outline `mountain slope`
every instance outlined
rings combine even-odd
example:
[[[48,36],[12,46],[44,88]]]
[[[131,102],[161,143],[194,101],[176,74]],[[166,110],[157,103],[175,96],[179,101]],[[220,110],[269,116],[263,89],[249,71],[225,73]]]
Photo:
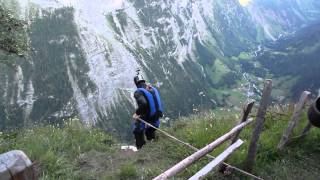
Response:
[[[275,40],[282,36],[289,34],[298,29],[309,24],[310,21],[317,21],[320,15],[318,10],[316,10],[320,8],[320,2],[311,0],[254,0],[249,4],[247,8],[255,23],[260,25],[260,26],[267,37],[273,40]],[[277,11],[274,10],[277,9]]]
[[[136,68],[140,67],[152,84],[159,87],[165,105],[166,115],[171,118],[190,113],[194,110],[212,108],[218,105],[225,105],[224,96],[230,96],[223,90],[233,88],[243,76],[238,64],[228,57],[239,55],[241,52],[253,50],[260,43],[276,38],[282,33],[291,33],[300,27],[300,16],[294,16],[287,21],[286,18],[298,9],[306,17],[304,23],[309,24],[319,17],[318,1],[303,1],[295,0],[297,5],[282,9],[286,16],[278,12],[282,5],[269,7],[267,3],[258,4],[254,3],[247,7],[242,7],[236,0],[226,1],[219,0],[201,1],[186,0],[182,1],[122,0],[109,1],[95,0],[89,2],[84,0],[54,0],[6,1],[2,0],[0,5],[14,10],[28,22],[29,34],[31,45],[28,61],[20,61],[13,69],[1,64],[1,89],[4,93],[2,97],[5,109],[0,117],[9,117],[8,114],[13,114],[15,120],[13,124],[27,124],[33,121],[59,121],[64,118],[77,115],[85,122],[89,124],[98,124],[106,129],[111,131],[126,132],[130,129],[130,115],[134,109],[134,102],[132,95],[134,89],[133,78]],[[265,26],[271,27],[275,25],[281,27],[271,37]],[[271,19],[279,19],[275,22],[268,20],[270,12],[274,13]],[[269,11],[255,11],[264,7]],[[240,92],[236,92],[236,96],[245,97]],[[2,121],[12,121],[8,118]]]
[[[254,73],[259,76],[265,77],[269,76],[276,80],[276,85],[278,89],[286,90],[281,96],[288,96],[289,93],[293,97],[299,97],[300,93],[305,90],[311,91],[315,94],[317,94],[320,86],[317,77],[320,77],[319,71],[320,65],[319,58],[320,50],[320,46],[319,42],[320,38],[320,23],[315,23],[300,30],[290,36],[281,39],[274,43],[270,43],[261,48],[251,60],[242,60],[241,62],[245,71]],[[261,64],[260,68],[255,68],[254,65],[257,62]],[[257,71],[267,73],[261,74],[256,74]]]

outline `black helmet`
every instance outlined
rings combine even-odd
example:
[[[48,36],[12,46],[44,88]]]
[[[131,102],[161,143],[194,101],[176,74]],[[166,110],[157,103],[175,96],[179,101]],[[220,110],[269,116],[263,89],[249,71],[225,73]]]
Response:
[[[140,73],[140,69],[137,69],[137,74],[134,78],[134,83],[137,85],[142,82],[146,83],[144,82],[146,82],[144,78]]]

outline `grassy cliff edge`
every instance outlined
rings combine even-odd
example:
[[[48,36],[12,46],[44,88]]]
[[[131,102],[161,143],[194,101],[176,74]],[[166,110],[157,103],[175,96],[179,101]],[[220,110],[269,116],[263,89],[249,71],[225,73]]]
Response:
[[[0,136],[0,153],[15,149],[23,150],[33,161],[41,179],[150,179],[194,152],[186,147],[177,143],[158,133],[158,140],[149,143],[135,154],[126,154],[120,151],[120,144],[105,132],[97,128],[90,128],[83,126],[77,119],[66,121],[62,126],[44,125],[35,125],[31,127],[7,132],[2,132]],[[319,143],[320,131],[314,127],[304,139],[295,139],[283,152],[279,152],[275,149],[285,128],[292,112],[288,108],[283,112],[279,112],[275,109],[269,110],[265,126],[259,142],[259,148],[254,173],[266,179],[317,179],[320,175],[320,158]],[[230,130],[236,123],[236,115],[232,114],[223,117],[214,111],[177,119],[170,127],[163,128],[173,135],[199,148],[204,146]],[[229,163],[242,169],[246,156],[253,124],[242,132],[240,137],[246,143],[228,159]],[[191,176],[210,161],[203,157],[200,161],[176,176],[177,179],[185,179]],[[231,176],[224,176],[218,173],[213,173],[206,178],[210,179],[216,178],[223,179],[246,179],[235,171]],[[307,122],[306,114],[304,114],[301,121],[295,131],[295,136],[299,133]],[[211,154],[216,156],[226,148],[226,143]]]

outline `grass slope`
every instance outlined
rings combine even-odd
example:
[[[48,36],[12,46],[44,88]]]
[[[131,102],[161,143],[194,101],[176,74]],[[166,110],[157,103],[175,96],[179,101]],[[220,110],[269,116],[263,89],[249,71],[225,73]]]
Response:
[[[86,154],[94,151],[106,154],[110,154],[114,149],[112,145],[116,142],[108,135],[100,129],[93,129],[87,128],[80,123],[79,120],[74,119],[64,123],[63,126],[41,125],[37,125],[28,128],[13,130],[9,132],[1,133],[0,138],[0,152],[2,153],[14,149],[19,149],[24,151],[35,164],[38,174],[41,178],[39,179],[94,179],[95,176],[100,173],[99,169],[84,170],[81,163]]]
[[[151,179],[194,152],[182,145],[176,143],[159,133],[156,141],[150,142],[135,154],[120,152],[120,145],[104,132],[98,129],[85,128],[76,119],[65,123],[62,127],[49,125],[45,126],[40,125],[17,131],[2,133],[0,137],[0,153],[13,149],[22,149],[35,163],[41,179]],[[287,106],[284,111],[278,111],[276,107],[268,111],[265,127],[261,135],[254,173],[266,179],[317,179],[320,175],[320,153],[319,130],[314,127],[304,139],[296,139],[282,152],[277,152],[276,147],[292,112]],[[211,142],[228,131],[238,123],[234,120],[237,114],[230,114],[223,116],[213,112],[208,112],[177,120],[170,127],[164,128],[170,133],[196,147],[200,148]],[[228,159],[229,164],[242,168],[245,159],[252,130],[252,125],[241,132],[241,137],[246,143]],[[191,176],[210,161],[204,158],[176,176],[175,179],[185,179]],[[206,179],[247,179],[236,172],[229,176],[224,176],[216,172],[210,175]],[[307,120],[305,113],[295,131],[295,135],[301,132]],[[211,153],[216,156],[226,148],[225,144]]]

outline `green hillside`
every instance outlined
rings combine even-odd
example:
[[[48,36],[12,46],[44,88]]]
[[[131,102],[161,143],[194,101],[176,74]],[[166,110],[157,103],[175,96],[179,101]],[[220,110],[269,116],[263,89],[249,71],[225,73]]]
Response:
[[[320,5],[317,0],[302,1],[298,0],[255,0],[248,6],[241,6],[237,0],[224,1],[220,0],[200,1],[196,3],[192,0],[182,1],[176,0],[165,2],[154,0],[123,0],[123,6],[112,1],[100,4],[100,0],[86,1],[51,1],[0,0],[0,31],[0,130],[18,126],[26,126],[36,122],[57,122],[77,116],[84,122],[94,124],[107,131],[120,132],[129,132],[130,127],[129,123],[135,104],[132,94],[135,89],[133,81],[136,69],[140,68],[148,82],[159,88],[167,117],[171,119],[191,114],[195,111],[219,108],[239,109],[246,98],[257,98],[260,94],[259,89],[263,81],[258,79],[273,77],[278,88],[274,91],[277,99],[289,98],[288,94],[294,96],[307,88],[314,92],[319,89],[318,75],[319,25],[314,24],[320,16],[319,9]],[[117,133],[124,139],[130,139],[130,133]],[[303,63],[299,60],[306,58]]]
[[[157,140],[148,144],[136,153],[125,153],[120,150],[120,143],[101,130],[84,127],[79,121],[74,119],[65,122],[62,126],[44,125],[36,125],[32,127],[0,133],[0,153],[13,149],[21,149],[32,159],[41,179],[151,179],[192,153],[194,152],[158,133]],[[253,173],[266,179],[316,179],[320,176],[319,154],[319,141],[320,131],[315,128],[303,139],[296,139],[282,152],[277,152],[276,147],[292,111],[286,108],[285,112],[280,113],[274,109],[268,111],[265,127],[260,139],[256,164]],[[175,136],[188,142],[194,146],[200,148],[211,142],[231,129],[236,123],[236,114],[232,113],[228,115],[220,116],[213,112],[209,112],[179,119],[169,127],[163,128]],[[251,126],[243,131],[240,138],[245,140],[245,144],[231,156],[228,162],[233,165],[242,168],[245,159],[252,130]],[[210,161],[204,158],[175,177],[185,179],[191,176]],[[216,178],[230,179],[247,179],[234,171],[229,177],[216,172],[207,177],[210,179]],[[295,135],[299,133],[307,122],[304,114],[302,120],[296,129]],[[223,145],[210,154],[216,156],[227,146]]]
[[[285,96],[291,95],[291,97],[297,97],[303,90],[308,89],[316,94],[320,85],[317,78],[320,77],[320,70],[319,72],[320,64],[319,58],[320,48],[320,24],[319,22],[306,27],[287,37],[281,39],[276,42],[268,43],[259,51],[249,57],[243,57],[239,56],[239,62],[245,72],[249,72],[257,76],[265,78],[268,77],[276,80],[278,90],[283,91],[280,95]]]

